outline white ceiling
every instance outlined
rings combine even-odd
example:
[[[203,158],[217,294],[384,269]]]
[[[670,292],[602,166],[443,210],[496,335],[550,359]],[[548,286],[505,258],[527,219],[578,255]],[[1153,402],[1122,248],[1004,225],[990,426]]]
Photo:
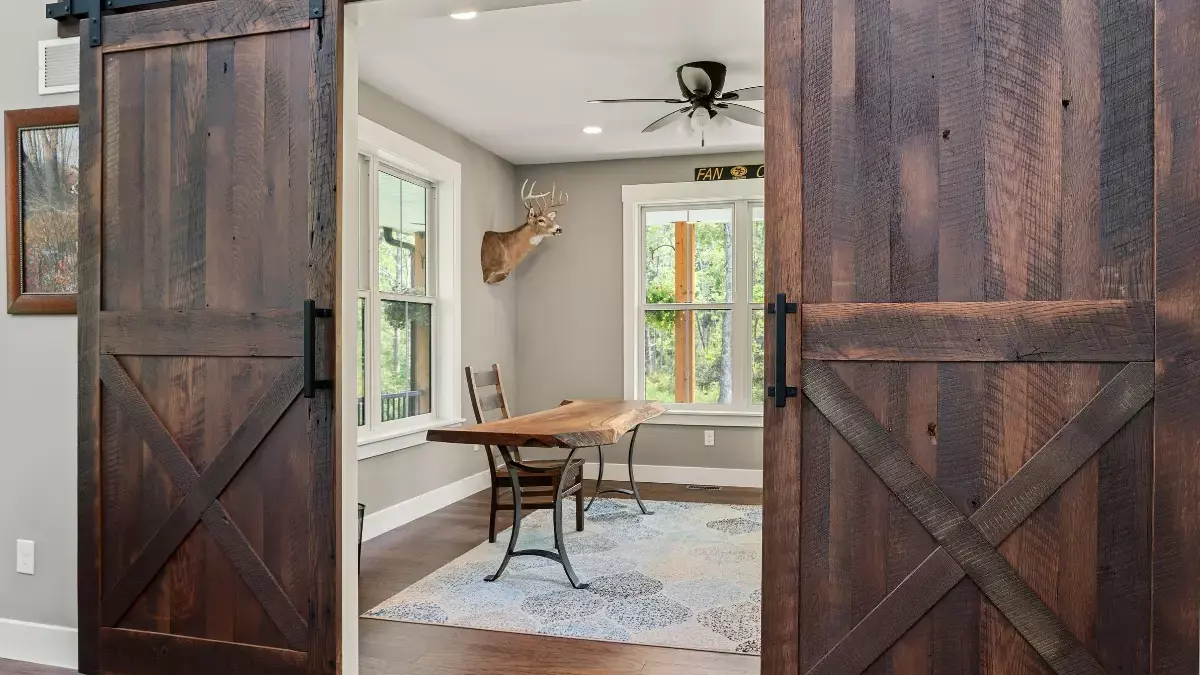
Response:
[[[705,149],[697,137],[689,138],[672,128],[648,134],[639,131],[674,108],[669,103],[587,104],[591,98],[679,97],[674,70],[685,62],[708,59],[723,62],[729,67],[726,90],[763,84],[764,49],[763,0],[380,0],[359,5],[360,76],[369,83],[516,164],[528,164],[763,149],[763,129],[736,123],[707,132]],[[468,22],[448,18],[448,12],[506,6],[511,8],[484,12]],[[602,126],[602,135],[584,135],[583,126]]]

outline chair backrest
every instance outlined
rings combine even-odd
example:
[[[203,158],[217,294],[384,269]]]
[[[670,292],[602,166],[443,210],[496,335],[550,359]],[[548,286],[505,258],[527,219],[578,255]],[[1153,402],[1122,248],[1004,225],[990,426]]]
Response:
[[[499,364],[493,364],[490,369],[477,372],[469,365],[465,369],[468,391],[477,423],[482,424],[492,419],[508,419],[511,415],[505,397]],[[497,449],[490,446],[483,446],[489,465],[494,475],[497,465]],[[515,450],[513,458],[520,462],[519,450]],[[493,411],[499,411],[498,415],[493,414]]]

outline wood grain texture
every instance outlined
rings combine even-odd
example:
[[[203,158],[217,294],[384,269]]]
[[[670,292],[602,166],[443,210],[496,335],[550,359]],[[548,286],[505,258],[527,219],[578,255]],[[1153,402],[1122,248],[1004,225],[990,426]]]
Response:
[[[1115,377],[969,518],[991,545],[997,545],[1029,517],[1147,404],[1153,395],[1153,363],[1135,363],[1127,366]],[[860,673],[915,624],[967,575],[943,547],[939,547],[910,574],[861,622],[809,671],[807,675],[832,675],[836,673]]]
[[[182,502],[174,508],[165,523],[141,552],[125,574],[105,596],[102,605],[102,619],[107,626],[115,626],[120,619],[180,545],[207,509],[215,502],[280,418],[297,398],[301,390],[302,366],[297,359],[273,382],[212,463],[185,494]],[[109,375],[105,379],[106,387],[119,386],[122,380],[115,371],[115,359],[108,357],[101,362],[102,373]],[[137,395],[130,381],[125,389],[125,399]],[[164,445],[169,439],[159,433],[157,442]],[[175,457],[175,462],[183,461],[184,457]],[[168,451],[167,458],[176,456]],[[137,403],[127,402],[126,407]]]
[[[79,645],[79,670],[84,673],[97,673],[100,667],[99,640],[102,575],[101,520],[103,516],[101,485],[101,450],[99,360],[97,316],[100,310],[101,240],[103,161],[102,143],[104,124],[102,103],[104,95],[103,63],[99,54],[82,46],[88,42],[88,30],[83,28],[81,40],[80,78],[80,194],[77,347],[78,374],[77,441],[76,453],[78,477],[77,528],[77,577]]]
[[[233,675],[288,675],[304,671],[308,656],[305,652],[249,646],[231,643],[123,629],[105,628],[101,630],[101,639],[106,655],[103,672],[127,675],[157,675],[163,673],[178,675],[208,675],[217,672]]]
[[[1038,597],[1017,575],[1011,566],[982,534],[921,470],[829,366],[820,362],[805,361],[804,380],[808,397],[900,500],[905,504],[1039,654],[1058,673],[1105,673],[1103,669],[1076,638],[1067,631]]]
[[[469,427],[456,427],[433,429],[428,432],[428,441],[435,442],[525,447],[549,447],[572,448],[614,444],[625,434],[641,423],[664,414],[667,410],[661,403],[650,401],[581,400],[577,401],[564,401],[560,407],[535,413],[493,421]]]
[[[814,304],[805,308],[803,327],[805,337],[804,358],[823,360],[946,361],[1099,361],[1126,362],[1153,359],[1153,303],[1116,301],[1058,301],[890,303],[838,303]]]
[[[256,312],[221,310],[161,310],[157,311],[103,311],[99,317],[101,352],[107,354],[163,356],[221,356],[299,357],[303,355],[302,334],[302,312],[298,310],[271,310]]]
[[[1156,401],[1154,422],[1153,571],[1151,674],[1160,675],[1194,672],[1200,651],[1200,576],[1200,524],[1197,520],[1195,496],[1200,477],[1200,358],[1200,262],[1196,244],[1200,239],[1200,83],[1200,5],[1186,0],[1159,0],[1155,3],[1157,32],[1156,63],[1157,224],[1156,229]]]
[[[305,29],[309,24],[307,0],[256,0],[250,3],[239,0],[215,0],[211,2],[194,3],[109,15],[102,18],[103,30],[103,51],[108,52],[136,50],[275,32]]]
[[[60,106],[21,110],[9,110],[4,113],[5,188],[6,196],[7,305],[9,314],[76,314],[77,294],[25,294],[22,280],[24,243],[22,235],[21,166],[20,131],[24,128],[79,124],[79,106]]]
[[[772,297],[781,292],[798,302],[803,298],[804,217],[806,168],[804,164],[805,79],[805,3],[788,0],[767,0],[765,4],[766,103],[774,112],[766,119],[765,161],[778,169],[776,175],[766,180],[765,197],[766,218],[764,271],[765,293]],[[765,404],[763,438],[764,479],[762,645],[761,672],[768,675],[791,675],[800,669],[800,605],[804,596],[801,583],[801,495],[799,475],[801,460],[801,405],[778,407]],[[773,321],[791,321],[788,350],[797,354],[800,341],[799,315],[775,314]],[[765,340],[764,372],[773,372],[776,359],[783,358],[771,340]],[[799,359],[793,358],[788,365],[788,385],[799,385]]]

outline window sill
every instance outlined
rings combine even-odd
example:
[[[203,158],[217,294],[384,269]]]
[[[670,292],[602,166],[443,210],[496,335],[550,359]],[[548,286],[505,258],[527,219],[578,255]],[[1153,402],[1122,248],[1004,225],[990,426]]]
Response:
[[[664,415],[645,422],[648,424],[665,425],[762,428],[763,424],[763,413],[759,411],[747,411],[743,410],[735,411],[708,410],[669,409]]]
[[[466,421],[462,418],[455,419],[434,419],[415,425],[386,431],[370,436],[360,436],[358,440],[358,459],[363,460],[422,444],[426,442],[427,431],[432,429],[459,425]]]

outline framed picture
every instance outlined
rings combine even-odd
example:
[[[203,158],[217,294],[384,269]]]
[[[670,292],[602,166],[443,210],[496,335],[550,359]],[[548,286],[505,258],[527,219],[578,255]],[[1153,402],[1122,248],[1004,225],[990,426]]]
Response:
[[[8,313],[13,314],[74,314],[76,310],[78,242],[79,142],[78,110],[77,106],[5,111],[5,170],[7,202],[7,269]]]

